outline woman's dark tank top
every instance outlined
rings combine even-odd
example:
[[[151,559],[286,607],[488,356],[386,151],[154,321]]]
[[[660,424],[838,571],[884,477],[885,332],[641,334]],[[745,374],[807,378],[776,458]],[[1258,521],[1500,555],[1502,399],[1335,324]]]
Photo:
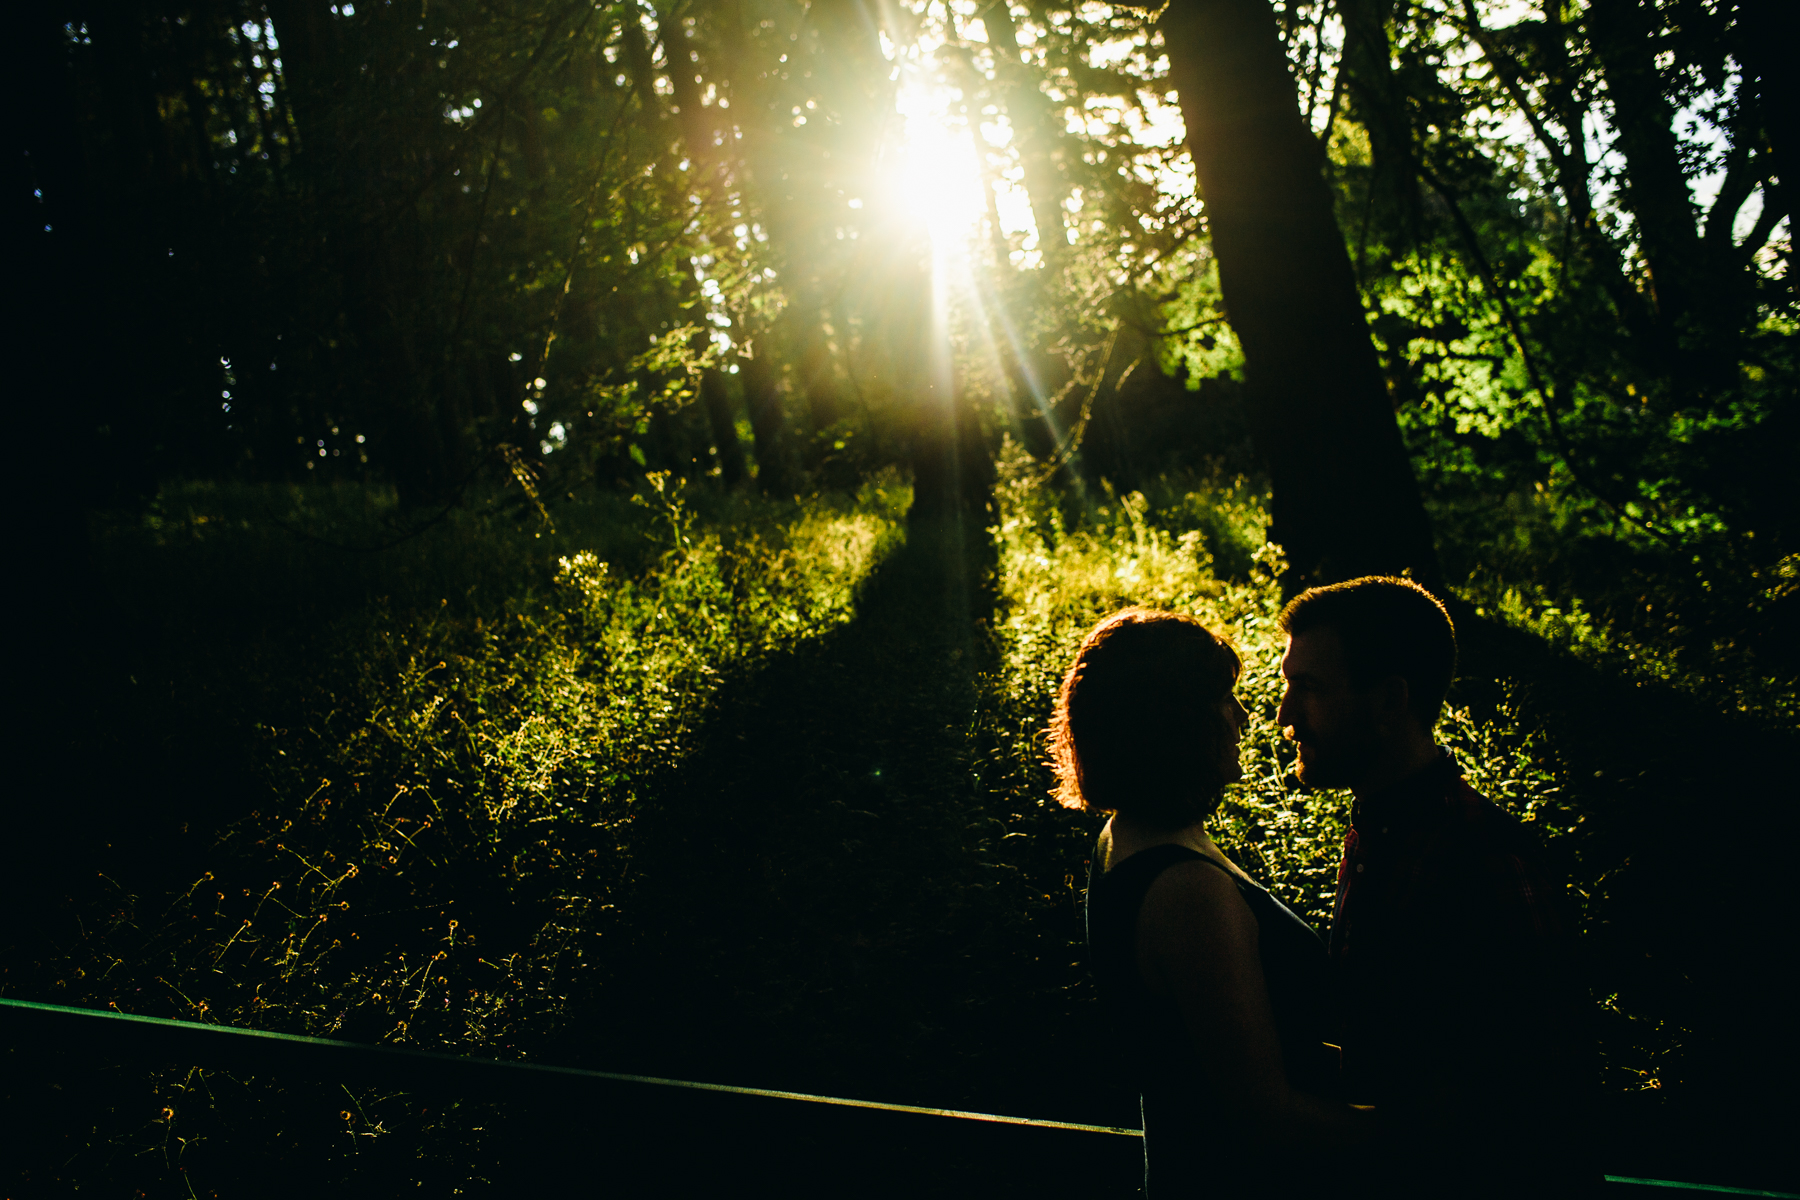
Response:
[[[1136,853],[1090,883],[1087,901],[1087,929],[1091,963],[1105,1012],[1133,1084],[1140,1090],[1145,1132],[1146,1192],[1156,1197],[1317,1194],[1319,1162],[1290,1152],[1258,1152],[1229,1096],[1214,1094],[1201,1070],[1197,1054],[1172,1002],[1154,999],[1139,974],[1136,955],[1137,918],[1148,889],[1161,872],[1178,863],[1197,860],[1223,872],[1221,865],[1186,846],[1160,845]],[[1264,888],[1231,875],[1257,922],[1259,955],[1290,1086],[1324,1097],[1335,1093],[1336,1055],[1327,1045],[1328,963],[1325,944],[1311,927]]]

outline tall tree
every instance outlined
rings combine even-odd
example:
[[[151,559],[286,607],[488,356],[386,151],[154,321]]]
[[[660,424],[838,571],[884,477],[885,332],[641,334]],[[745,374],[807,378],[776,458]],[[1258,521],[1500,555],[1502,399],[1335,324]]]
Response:
[[[1270,470],[1273,493],[1271,538],[1285,546],[1291,566],[1290,589],[1369,573],[1408,571],[1441,587],[1430,528],[1398,427],[1326,182],[1321,147],[1300,116],[1294,80],[1267,0],[1178,0],[1160,19],[1201,190],[1227,316],[1243,348],[1254,439]]]
[[[1058,117],[1039,85],[1040,72],[1028,64],[1029,52],[1020,45],[1018,24],[1011,10],[1011,0],[993,0],[981,13],[993,51],[995,69],[1010,122],[1016,138],[1024,176],[1024,184],[1037,232],[1037,244],[1045,266],[1054,272],[1066,262],[1068,246],[1063,204],[1069,190],[1056,165],[1058,149]]]

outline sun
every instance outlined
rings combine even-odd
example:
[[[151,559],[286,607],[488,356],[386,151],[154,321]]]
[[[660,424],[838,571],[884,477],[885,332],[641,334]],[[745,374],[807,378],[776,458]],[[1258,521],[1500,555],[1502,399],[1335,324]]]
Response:
[[[985,181],[974,135],[965,122],[955,119],[950,109],[956,95],[952,90],[919,82],[902,88],[896,98],[897,108],[904,121],[904,133],[890,166],[892,191],[907,218],[922,223],[930,235],[935,255],[965,255],[986,212]]]

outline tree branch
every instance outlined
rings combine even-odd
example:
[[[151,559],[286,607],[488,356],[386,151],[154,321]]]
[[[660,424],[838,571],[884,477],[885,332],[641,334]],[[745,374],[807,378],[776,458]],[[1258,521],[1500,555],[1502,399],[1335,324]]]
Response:
[[[1736,215],[1750,196],[1768,175],[1767,160],[1760,156],[1753,157],[1749,148],[1734,146],[1728,155],[1726,174],[1716,197],[1705,218],[1703,240],[1709,247],[1718,248],[1731,244]]]
[[[417,203],[459,158],[463,147],[506,109],[556,40],[567,17],[567,13],[549,23],[542,38],[528,60],[493,97],[493,103],[454,141],[448,151],[437,160],[433,167],[409,196],[379,214],[378,220],[391,219],[410,206]],[[568,12],[582,11],[582,18],[565,40],[574,38],[583,30],[597,8],[586,0],[575,0]]]
[[[1564,178],[1573,164],[1570,155],[1560,140],[1551,133],[1524,90],[1518,64],[1496,44],[1490,32],[1482,24],[1472,0],[1463,0],[1467,22],[1466,31],[1482,50],[1483,56],[1520,112],[1525,117],[1537,139],[1552,159],[1566,195],[1569,189]],[[1576,137],[1580,136],[1579,130],[1570,132]],[[1581,189],[1585,199],[1585,183]]]
[[[1743,242],[1735,246],[1740,260],[1747,265],[1754,261],[1755,256],[1767,242],[1775,227],[1784,215],[1782,208],[1769,193],[1770,185],[1764,181],[1764,204],[1752,229]]]

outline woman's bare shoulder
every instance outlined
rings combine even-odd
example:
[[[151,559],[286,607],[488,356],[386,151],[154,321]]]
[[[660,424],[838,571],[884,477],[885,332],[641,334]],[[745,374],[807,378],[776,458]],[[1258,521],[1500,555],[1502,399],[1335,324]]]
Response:
[[[1173,864],[1159,873],[1147,891],[1141,913],[1154,924],[1189,929],[1201,926],[1239,928],[1246,920],[1254,929],[1255,919],[1239,891],[1235,876],[1217,862],[1191,859]]]
[[[1229,993],[1251,970],[1257,956],[1259,925],[1231,875],[1211,863],[1188,859],[1163,870],[1147,891],[1138,917],[1136,951],[1140,973],[1153,995],[1195,998]]]

